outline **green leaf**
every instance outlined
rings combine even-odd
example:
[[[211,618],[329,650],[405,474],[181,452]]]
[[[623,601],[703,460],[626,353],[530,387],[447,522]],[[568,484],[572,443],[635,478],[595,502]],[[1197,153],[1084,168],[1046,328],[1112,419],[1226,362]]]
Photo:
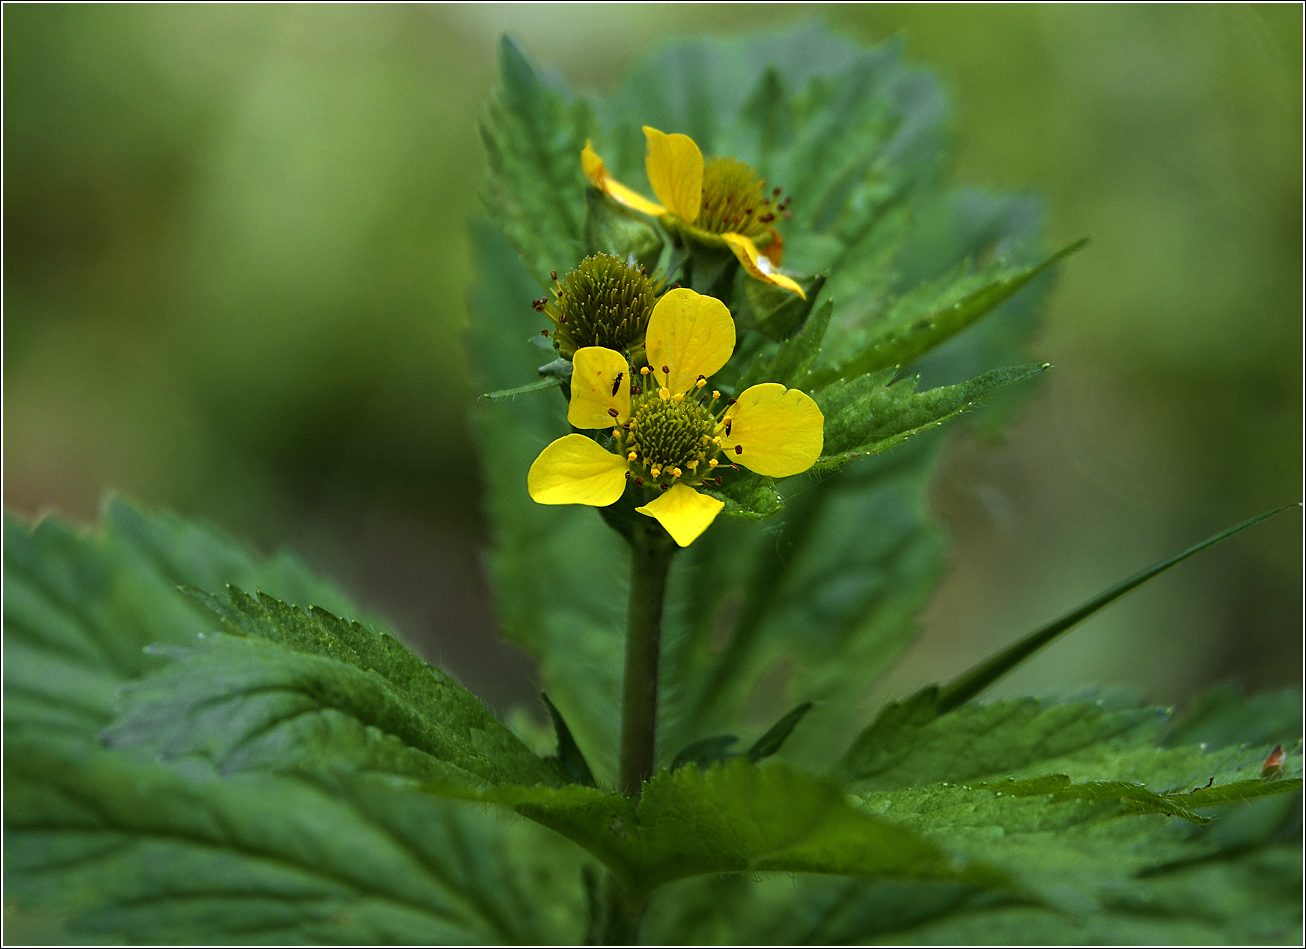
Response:
[[[999,269],[996,278],[984,274],[982,285],[974,289],[969,289],[979,276],[948,280],[948,289],[941,293],[935,287],[921,288],[930,299],[943,298],[929,313],[919,316],[907,316],[920,306],[915,299],[907,297],[900,306],[901,312],[890,312],[884,321],[891,327],[871,340],[863,351],[834,370],[818,374],[812,382],[817,386],[827,385],[839,379],[846,379],[909,363],[968,327],[1004,302],[1066,256],[1083,247],[1089,241],[1082,239],[1065,247],[1032,266]],[[957,298],[960,288],[965,288],[963,297]]]
[[[799,296],[790,290],[752,278],[741,269],[736,276],[733,314],[737,322],[746,327],[756,329],[768,338],[777,341],[782,341],[794,334],[807,320],[828,276],[824,273],[812,275],[798,275],[794,279],[803,289],[805,296]],[[824,331],[823,326],[816,340],[817,349]],[[827,324],[830,315],[827,311],[824,319]],[[768,377],[768,381],[781,381]]]
[[[748,749],[746,756],[751,762],[755,763],[774,754],[778,751],[801,720],[812,708],[813,702],[805,702],[785,715]]]
[[[833,310],[833,304],[827,300],[812,313],[792,337],[779,344],[770,355],[755,358],[747,373],[736,388],[740,392],[751,385],[763,382],[776,382],[791,388],[805,389],[809,370],[819,353]]]
[[[1302,737],[1302,693],[1298,688],[1244,698],[1234,686],[1221,686],[1201,697],[1193,709],[1169,723],[1162,737],[1163,743],[1169,746],[1200,744],[1216,749],[1239,743],[1262,745],[1280,743],[1291,745]]]
[[[571,734],[561,714],[547,696],[542,694],[542,698],[546,706],[553,724],[557,738],[557,757],[563,769],[573,782],[590,787],[596,786],[589,766]]]
[[[915,392],[916,379],[904,379],[889,386],[894,370],[888,370],[843,382],[836,382],[816,393],[816,399],[826,417],[824,453],[815,465],[817,469],[831,467],[891,448],[914,436],[959,416],[981,400],[1007,385],[1027,379],[1049,368],[1048,363],[993,370],[962,384],[936,388],[920,393]]]
[[[202,611],[175,590],[178,584],[207,585],[216,589],[229,582],[248,589],[260,587],[301,602],[316,603],[356,616],[364,616],[344,596],[312,576],[300,560],[285,552],[265,561],[204,525],[186,523],[165,513],[147,516],[116,500],[107,504],[105,525],[96,532],[75,531],[56,517],[46,517],[30,529],[6,515],[4,545],[5,730],[10,738],[29,727],[47,735],[53,731],[92,736],[113,718],[119,685],[162,665],[144,649],[151,644],[186,644],[208,624]]]
[[[653,225],[647,217],[624,207],[591,186],[586,189],[584,229],[584,242],[587,255],[602,253],[627,261],[632,256],[651,273],[656,272],[664,247],[664,241],[658,228]]]
[[[956,862],[917,835],[852,808],[836,785],[776,764],[759,767],[742,758],[705,770],[687,766],[673,772],[663,771],[644,786],[640,801],[575,785],[559,788],[501,788],[478,790],[428,784],[430,793],[488,801],[507,806],[575,841],[605,864],[637,900],[670,880],[721,872],[816,872],[898,879],[927,879],[1003,885],[1003,877],[982,866]]]
[[[253,773],[219,779],[210,773],[188,778],[177,771],[66,740],[21,745],[5,742],[5,897],[31,907],[70,914],[70,932],[113,941],[180,943],[429,943],[576,942],[584,926],[576,849],[521,821],[507,821],[454,802],[441,801],[377,779]]]
[[[1068,613],[1035,631],[946,686],[939,695],[939,710],[945,711],[963,704],[1034,653],[1068,630],[1130,591],[1191,556],[1257,523],[1298,505],[1293,504],[1259,515],[1218,533],[1174,556],[1160,562],[1109,588]]]
[[[482,395],[481,398],[488,400],[497,400],[511,398],[520,395],[557,388],[561,382],[559,378],[550,376],[514,388],[499,390]]]
[[[505,36],[500,43],[500,81],[481,123],[481,135],[487,156],[488,172],[482,195],[484,204],[540,285],[547,285],[549,270],[569,271],[583,256],[583,231],[586,184],[580,166],[580,155],[587,138],[593,134],[592,121],[587,105],[545,85],[514,42]]]
[[[209,635],[189,649],[171,650],[177,661],[160,672],[127,688],[124,714],[105,732],[106,741],[118,747],[144,745],[161,758],[203,757],[221,771],[300,768],[382,771],[477,785],[484,783],[560,783],[561,774],[537,757],[475,698],[447,675],[423,662],[389,635],[338,618],[317,607],[304,611],[263,594],[254,599],[231,587],[226,598],[198,595],[235,635]]]

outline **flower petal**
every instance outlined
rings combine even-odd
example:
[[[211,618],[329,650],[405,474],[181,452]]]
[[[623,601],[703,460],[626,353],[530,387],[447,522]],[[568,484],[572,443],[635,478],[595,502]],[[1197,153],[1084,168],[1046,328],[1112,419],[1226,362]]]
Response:
[[[628,467],[625,459],[606,450],[586,436],[574,433],[556,439],[542,451],[528,471],[528,489],[532,499],[541,504],[582,504],[600,507],[615,503],[624,492]]]
[[[735,341],[734,322],[725,304],[713,297],[701,295],[689,288],[677,288],[669,291],[660,298],[651,314],[646,333],[646,354],[649,366],[672,393],[682,393],[691,390],[700,375],[710,376],[726,364],[733,352]],[[661,371],[664,365],[670,369],[669,377]]]
[[[757,473],[772,477],[784,477],[808,470],[819,458],[823,445],[823,415],[814,400],[804,392],[775,383],[763,383],[746,389],[722,419],[730,422],[729,434],[722,433],[722,449],[730,461],[739,463]]]
[[[630,416],[630,370],[626,360],[618,351],[603,347],[591,346],[576,350],[573,357],[573,371],[571,379],[571,395],[567,417],[570,424],[581,429],[601,429],[624,423]]]
[[[806,299],[805,293],[800,285],[792,279],[774,271],[770,259],[762,256],[751,239],[743,235],[735,233],[725,233],[721,236],[729,246],[740,263],[749,274],[758,279],[781,287],[791,291]]]
[[[722,501],[709,497],[681,483],[677,483],[650,503],[635,509],[639,512],[655,518],[681,547],[686,547],[699,537],[713,521],[724,505]]]
[[[646,170],[652,190],[669,212],[676,215],[690,225],[697,219],[702,203],[702,181],[704,164],[701,151],[689,136],[677,133],[668,134],[644,125],[643,130],[646,136]]]
[[[666,209],[660,205],[645,198],[633,190],[621,184],[607,174],[603,160],[593,150],[588,140],[581,154],[582,170],[592,185],[619,203],[645,214],[659,217],[666,213]]]

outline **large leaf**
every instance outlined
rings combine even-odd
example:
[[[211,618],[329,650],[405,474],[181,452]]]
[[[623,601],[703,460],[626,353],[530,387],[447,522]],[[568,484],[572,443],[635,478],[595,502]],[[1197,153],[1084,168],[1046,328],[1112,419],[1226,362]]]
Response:
[[[76,530],[56,518],[45,518],[30,530],[6,515],[4,545],[5,731],[9,738],[28,727],[90,735],[111,721],[119,684],[161,664],[144,651],[149,644],[193,642],[196,633],[215,625],[197,605],[177,593],[176,584],[189,584],[218,590],[228,582],[247,589],[261,588],[303,604],[318,604],[363,619],[347,598],[313,576],[297,557],[283,553],[263,562],[246,548],[201,525],[189,524],[167,515],[145,517],[119,500],[107,505],[105,526],[94,534]]]
[[[263,594],[254,599],[233,588],[224,598],[202,597],[227,627],[241,635],[210,634],[191,647],[169,650],[177,659],[169,668],[127,688],[125,713],[104,733],[108,742],[120,746],[147,745],[154,754],[168,758],[201,756],[223,771],[289,768],[375,770],[470,783],[560,783],[562,773],[537,757],[468,692],[441,671],[430,667],[386,633],[377,633],[316,608],[304,611]]]
[[[7,900],[65,915],[70,932],[117,942],[410,944],[577,942],[584,927],[576,850],[519,821],[510,822],[375,779],[244,774],[220,779],[200,773],[194,776],[73,741],[58,740],[5,746],[5,891]]]

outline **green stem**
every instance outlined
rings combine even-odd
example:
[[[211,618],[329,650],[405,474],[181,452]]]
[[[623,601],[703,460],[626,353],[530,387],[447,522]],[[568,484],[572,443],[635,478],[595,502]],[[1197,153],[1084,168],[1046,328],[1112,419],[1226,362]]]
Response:
[[[619,790],[626,796],[638,800],[643,783],[654,775],[661,629],[669,567],[677,546],[657,524],[637,525],[627,534],[631,547],[631,576],[623,689],[621,735],[619,755]],[[610,872],[605,879],[598,933],[602,945],[636,944],[645,899],[633,897]]]
[[[637,529],[631,532],[631,577],[623,690],[621,739],[619,757],[619,790],[628,797],[639,798],[642,783],[652,777],[654,764],[661,629],[667,578],[675,545],[658,525],[651,525],[657,530]]]

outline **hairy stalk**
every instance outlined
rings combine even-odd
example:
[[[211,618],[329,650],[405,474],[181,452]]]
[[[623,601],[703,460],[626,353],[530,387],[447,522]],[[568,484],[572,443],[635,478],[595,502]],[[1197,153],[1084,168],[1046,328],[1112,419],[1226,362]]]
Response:
[[[652,777],[654,760],[661,630],[667,579],[674,545],[657,524],[654,530],[637,528],[631,532],[631,577],[623,690],[621,739],[619,757],[619,790],[628,797],[639,798],[641,783]]]
[[[627,535],[631,546],[631,577],[623,689],[621,735],[619,755],[619,790],[628,797],[639,798],[643,781],[652,778],[655,750],[661,629],[667,580],[675,544],[657,524],[638,525]],[[599,935],[602,945],[623,945],[636,943],[644,899],[633,899],[617,879],[608,873],[604,887]]]

